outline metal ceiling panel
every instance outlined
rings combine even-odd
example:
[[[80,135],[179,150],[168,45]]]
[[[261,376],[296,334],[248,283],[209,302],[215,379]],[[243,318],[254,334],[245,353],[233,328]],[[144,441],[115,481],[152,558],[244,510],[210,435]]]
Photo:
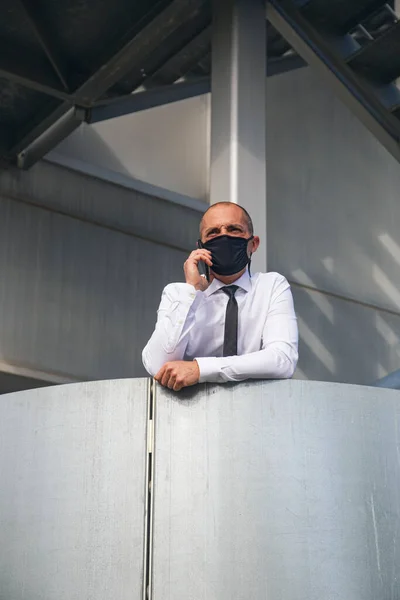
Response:
[[[400,76],[400,20],[378,38],[370,42],[347,62],[350,66],[365,77],[374,81],[382,83],[389,83]]]
[[[385,0],[308,0],[302,8],[303,15],[315,25],[320,26],[332,33],[340,34],[344,34],[348,32],[374,12],[385,6]]]
[[[48,143],[39,145],[28,161],[21,160],[21,151],[30,152],[30,145],[72,107],[86,110],[87,119],[98,102],[105,104],[110,100],[126,96],[139,89],[169,86],[183,77],[188,78],[210,76],[211,64],[210,23],[211,19],[211,0],[138,0],[133,3],[129,0],[67,0],[60,2],[45,0],[4,0],[1,7],[0,32],[0,159],[23,165],[32,164],[41,157],[39,149],[49,149]],[[356,28],[352,33],[354,46],[364,46],[365,52],[353,56],[351,66],[364,76],[386,81],[399,73],[399,55],[398,25],[386,31],[395,18],[392,5],[381,0],[289,0],[291,4],[324,40],[328,32],[338,35]],[[273,61],[268,70],[270,74],[280,72],[281,66],[277,59],[289,57],[284,66],[284,71],[302,65],[293,52],[291,41],[267,21],[268,56]],[[49,144],[70,130],[62,127],[56,136],[50,136]],[[376,42],[368,43],[378,33],[380,37]],[[172,98],[167,92],[165,98]]]

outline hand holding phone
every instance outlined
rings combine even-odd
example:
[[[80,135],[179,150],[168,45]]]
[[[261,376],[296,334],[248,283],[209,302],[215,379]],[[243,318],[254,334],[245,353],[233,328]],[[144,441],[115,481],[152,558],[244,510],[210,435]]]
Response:
[[[210,281],[210,277],[209,268],[207,264],[203,261],[199,261],[197,267],[198,265],[198,270],[200,274],[200,276],[206,279],[208,283]]]
[[[198,269],[201,276],[206,278],[207,282],[210,282],[210,276],[209,265],[201,259],[198,263]],[[198,242],[198,247],[203,250],[203,246],[200,240]],[[210,257],[211,259],[211,255],[210,253]]]
[[[210,279],[210,273],[209,269],[212,265],[211,256],[211,252],[203,248],[200,247],[191,253],[184,264],[184,268],[186,283],[194,286],[198,290],[204,291],[208,287]]]

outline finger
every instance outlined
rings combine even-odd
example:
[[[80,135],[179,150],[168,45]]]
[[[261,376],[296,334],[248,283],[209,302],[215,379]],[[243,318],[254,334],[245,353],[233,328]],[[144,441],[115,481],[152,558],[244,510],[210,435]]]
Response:
[[[166,386],[167,387],[170,389],[173,389],[176,381],[176,376],[175,374],[171,374]]]
[[[212,256],[211,252],[205,249],[199,249],[192,251],[188,258],[199,258],[204,259],[202,258],[207,258],[211,259],[213,257]]]
[[[212,254],[210,250],[208,250],[205,248],[197,248],[197,249],[192,252],[195,252],[200,251],[204,252],[210,256],[211,259]]]
[[[188,262],[194,262],[197,266],[197,264],[200,260],[205,262],[208,266],[212,266],[211,254],[210,252],[203,249],[199,249],[201,250],[196,250],[191,253],[188,259]]]
[[[171,366],[166,368],[165,372],[162,379],[161,384],[165,387],[172,389],[176,379],[176,373],[172,366]]]
[[[164,373],[163,375],[160,384],[166,387],[167,387],[171,374],[170,370],[167,368]]]
[[[200,261],[202,261],[210,267],[212,266],[212,262],[210,258],[208,256],[199,254],[200,255],[196,255],[189,257],[186,264],[191,268],[197,268]]]
[[[203,249],[202,252],[206,254],[204,254],[205,261],[210,267],[212,264],[212,255],[210,251],[206,250]]]
[[[174,391],[180,391],[184,386],[183,382],[179,380],[176,380],[174,385],[173,388]]]
[[[159,382],[161,380],[165,370],[166,366],[164,365],[157,373],[154,377],[155,380]]]
[[[169,375],[164,375],[164,376],[160,383],[162,386],[167,388],[170,377]]]

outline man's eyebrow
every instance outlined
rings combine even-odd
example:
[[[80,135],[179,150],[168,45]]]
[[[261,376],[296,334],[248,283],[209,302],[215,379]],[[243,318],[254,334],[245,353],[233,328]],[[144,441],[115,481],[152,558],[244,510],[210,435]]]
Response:
[[[245,226],[243,224],[233,223],[226,226],[227,229],[235,228],[239,228],[243,230],[245,229]],[[205,235],[207,235],[212,232],[215,231],[219,231],[221,228],[221,226],[213,226],[215,227],[210,227],[205,230]]]
[[[207,234],[215,230],[217,230],[221,228],[219,227],[215,226],[213,227],[207,228],[205,233]]]

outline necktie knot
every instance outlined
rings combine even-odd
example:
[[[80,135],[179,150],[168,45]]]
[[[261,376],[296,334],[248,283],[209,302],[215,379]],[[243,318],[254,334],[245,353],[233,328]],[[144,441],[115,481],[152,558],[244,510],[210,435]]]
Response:
[[[223,292],[229,296],[229,298],[233,298],[235,295],[236,291],[237,291],[239,286],[235,285],[231,285],[229,286],[225,286],[221,288]]]

